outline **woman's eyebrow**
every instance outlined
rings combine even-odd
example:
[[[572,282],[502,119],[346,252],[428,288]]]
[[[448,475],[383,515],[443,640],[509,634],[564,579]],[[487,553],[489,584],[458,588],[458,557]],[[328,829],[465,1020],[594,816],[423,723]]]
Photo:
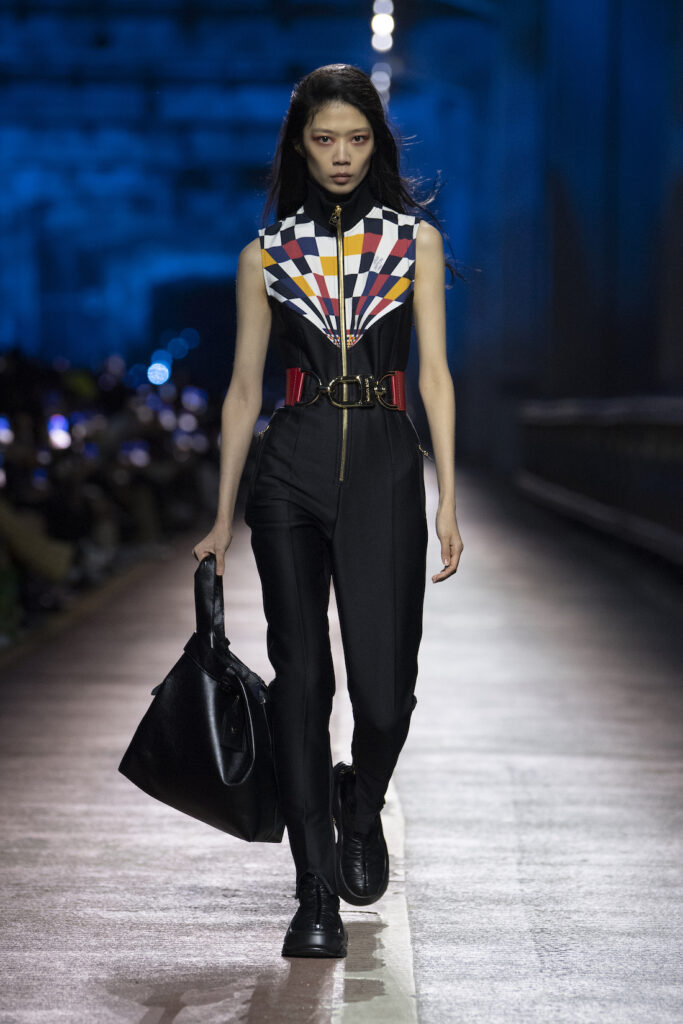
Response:
[[[328,128],[324,128],[312,127],[310,131],[319,132],[323,132],[327,134],[343,134],[345,133],[336,132],[333,130]],[[371,129],[367,127],[363,128],[358,128],[347,131],[345,134],[357,134],[367,132]]]

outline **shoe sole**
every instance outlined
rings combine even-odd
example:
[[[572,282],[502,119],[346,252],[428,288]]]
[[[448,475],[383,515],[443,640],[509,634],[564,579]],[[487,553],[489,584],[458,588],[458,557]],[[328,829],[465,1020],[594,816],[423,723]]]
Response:
[[[323,949],[320,947],[301,947],[294,950],[288,950],[283,947],[282,956],[289,958],[343,958],[347,956],[347,951],[346,947],[338,951],[331,951]]]
[[[282,949],[282,957],[341,958],[347,956],[347,937],[346,932],[340,945],[327,945],[321,936],[315,935],[303,937],[290,945],[286,940]]]
[[[343,841],[343,836],[341,796],[337,769],[335,765],[334,778],[334,799],[333,803],[334,815],[334,822],[337,828],[337,834],[335,865],[336,883],[338,894],[346,902],[355,906],[366,906],[378,901],[388,889],[389,873],[388,852],[385,856],[383,884],[380,890],[369,896],[359,896],[350,889],[344,877],[341,865],[341,857]]]

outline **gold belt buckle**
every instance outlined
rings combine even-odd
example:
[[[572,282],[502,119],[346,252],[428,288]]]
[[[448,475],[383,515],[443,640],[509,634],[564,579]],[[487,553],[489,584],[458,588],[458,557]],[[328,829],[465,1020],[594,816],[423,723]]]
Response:
[[[342,375],[331,379],[326,387],[321,387],[321,393],[326,393],[332,405],[342,408],[365,407],[375,405],[375,400],[372,383],[373,379],[370,375]],[[357,385],[360,389],[360,401],[338,401],[335,397],[335,392],[337,388],[346,385]]]

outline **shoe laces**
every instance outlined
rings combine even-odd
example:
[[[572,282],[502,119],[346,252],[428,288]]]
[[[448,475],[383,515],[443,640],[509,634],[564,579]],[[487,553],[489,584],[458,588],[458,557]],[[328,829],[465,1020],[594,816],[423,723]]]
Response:
[[[299,886],[299,895],[300,909],[306,912],[314,911],[316,923],[322,924],[335,923],[339,911],[339,896],[330,892],[321,878],[313,873],[307,872],[301,879]]]

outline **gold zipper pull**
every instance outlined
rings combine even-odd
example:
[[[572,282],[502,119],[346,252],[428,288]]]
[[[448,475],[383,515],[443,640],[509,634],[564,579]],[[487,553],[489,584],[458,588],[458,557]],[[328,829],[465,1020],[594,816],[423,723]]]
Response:
[[[418,445],[418,449],[421,453],[423,455],[430,459],[432,459],[432,457],[430,453],[419,443]]]
[[[341,205],[337,204],[334,209],[333,213],[330,217],[329,222],[332,225],[336,227],[341,217],[342,208]]]

